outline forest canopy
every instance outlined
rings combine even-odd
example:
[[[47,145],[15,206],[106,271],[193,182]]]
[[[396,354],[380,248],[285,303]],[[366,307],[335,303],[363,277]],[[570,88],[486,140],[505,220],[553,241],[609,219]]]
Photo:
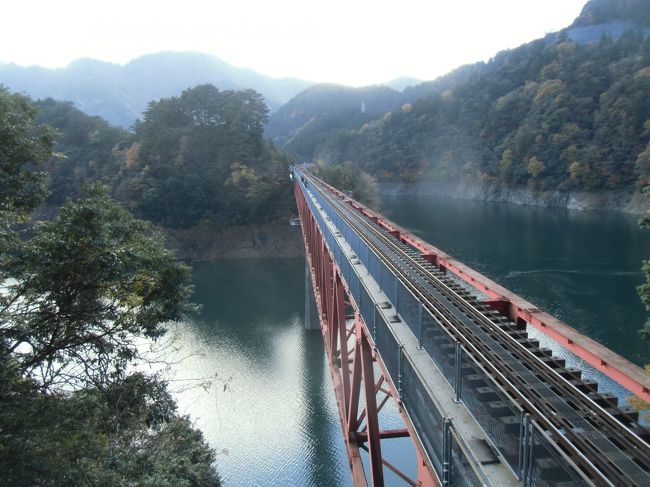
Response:
[[[203,222],[220,228],[241,224],[254,224],[276,220],[284,222],[292,210],[292,195],[288,177],[289,159],[263,138],[263,126],[268,116],[268,110],[260,95],[252,90],[236,91],[221,91],[209,84],[186,89],[179,97],[164,98],[150,103],[141,120],[136,123],[133,132],[112,126],[100,118],[86,115],[68,103],[49,99],[29,103],[35,111],[37,125],[47,124],[58,131],[52,157],[43,163],[42,168],[49,179],[49,194],[44,211],[49,218],[55,209],[67,200],[82,197],[84,185],[89,182],[100,182],[108,186],[112,195],[136,215],[163,227],[189,227]]]

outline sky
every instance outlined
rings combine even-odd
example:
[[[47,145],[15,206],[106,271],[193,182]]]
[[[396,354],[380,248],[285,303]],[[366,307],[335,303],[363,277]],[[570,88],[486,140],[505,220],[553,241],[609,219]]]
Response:
[[[512,48],[568,26],[579,14],[587,0],[329,0],[325,1],[299,0],[157,0],[4,0],[2,10],[3,21],[0,30],[0,61],[27,66],[64,67],[77,58],[89,57],[122,65],[141,55],[163,51],[196,51],[212,54],[235,66],[246,67],[274,77],[294,77],[319,82],[333,82],[356,86],[385,82],[401,76],[409,76],[424,80],[434,79],[464,64],[488,60],[501,50]]]

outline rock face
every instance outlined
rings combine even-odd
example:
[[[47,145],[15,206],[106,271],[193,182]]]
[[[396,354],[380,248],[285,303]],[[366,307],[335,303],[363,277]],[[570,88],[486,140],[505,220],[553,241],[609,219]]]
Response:
[[[466,183],[437,183],[399,184],[385,183],[379,185],[379,192],[394,194],[423,194],[438,195],[456,199],[464,199],[503,202],[512,204],[545,207],[562,207],[573,210],[607,210],[639,215],[650,209],[650,199],[646,198],[641,192],[609,191],[595,193],[585,192],[535,191],[524,188],[508,188],[486,185]]]
[[[305,255],[300,226],[291,226],[287,223],[270,224],[250,226],[240,226],[227,229],[216,229],[212,226],[206,225],[200,225],[187,229],[165,229],[164,233],[167,239],[168,248],[174,249],[178,258],[187,261],[210,260],[221,258],[293,257]]]

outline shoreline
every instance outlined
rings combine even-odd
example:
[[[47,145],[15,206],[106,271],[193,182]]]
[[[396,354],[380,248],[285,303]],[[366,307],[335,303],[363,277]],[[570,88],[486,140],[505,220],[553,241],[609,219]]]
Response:
[[[304,255],[304,248],[300,227],[279,223],[269,223],[258,225],[235,226],[228,228],[216,228],[211,225],[199,225],[185,229],[173,229],[165,228],[161,229],[169,249],[175,251],[177,259],[191,262],[208,261],[225,258],[300,257]]]
[[[650,210],[650,199],[640,192],[633,193],[618,191],[595,193],[586,192],[534,191],[522,188],[506,188],[461,182],[431,183],[378,183],[378,193],[392,196],[409,195],[442,197],[454,199],[493,202],[542,208],[562,208],[573,211],[612,211],[628,217],[637,217]],[[169,249],[175,251],[178,260],[194,262],[233,258],[291,258],[304,256],[304,247],[300,227],[280,222],[219,228],[209,224],[201,224],[185,229],[160,228]]]
[[[402,194],[416,195],[439,196],[463,200],[473,200],[495,202],[524,206],[533,206],[547,208],[564,208],[577,211],[613,211],[625,214],[639,216],[650,209],[650,199],[639,191],[633,193],[621,191],[585,192],[535,191],[523,188],[508,188],[461,182],[447,182],[443,183],[378,183],[379,192],[396,196]]]

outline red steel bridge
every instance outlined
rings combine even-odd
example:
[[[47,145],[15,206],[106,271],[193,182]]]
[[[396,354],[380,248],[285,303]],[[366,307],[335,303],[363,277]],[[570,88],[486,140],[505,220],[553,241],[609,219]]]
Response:
[[[640,398],[650,403],[650,375],[621,357],[394,224],[308,173],[303,167],[295,167],[292,174],[314,296],[355,486],[381,486],[399,479],[404,485],[441,486],[572,486],[577,485],[650,486],[650,430],[639,424],[639,413],[619,405],[616,395],[598,391],[598,382],[584,377],[581,369],[566,366],[566,361],[528,335],[535,328]],[[408,438],[413,444],[415,469],[405,473],[385,454],[387,442]],[[399,412],[403,425],[387,427],[382,423],[382,411],[389,407]]]

